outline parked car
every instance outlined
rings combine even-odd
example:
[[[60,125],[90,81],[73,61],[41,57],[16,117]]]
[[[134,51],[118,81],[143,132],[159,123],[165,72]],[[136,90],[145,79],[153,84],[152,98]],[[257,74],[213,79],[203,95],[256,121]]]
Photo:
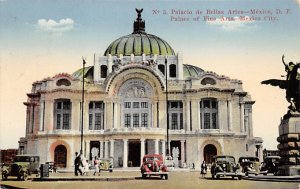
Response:
[[[141,166],[141,170],[142,178],[148,178],[152,176],[157,176],[161,177],[162,180],[163,178],[164,177],[167,181],[168,177],[168,169],[166,165],[164,164],[162,155],[156,154],[148,154],[143,157],[143,161]]]
[[[240,157],[239,159],[239,163],[241,167],[242,171],[245,175],[246,176],[250,175],[248,174],[253,174],[258,175],[260,172],[260,167],[261,163],[260,165],[259,159],[258,157],[246,156],[244,157]]]
[[[261,174],[266,175],[270,173],[276,175],[277,175],[278,171],[278,167],[281,157],[279,156],[267,156],[266,158],[265,156],[264,162],[262,164],[260,171]]]
[[[100,159],[99,168],[99,172],[102,171],[106,171],[113,172],[113,158],[108,158],[110,159]]]
[[[20,180],[27,180],[28,175],[34,174],[38,174],[40,165],[39,158],[39,156],[31,155],[17,155],[14,160],[14,163],[10,165],[4,165],[2,168],[2,178],[3,180],[7,180],[8,176],[15,176]]]
[[[236,177],[240,180],[241,180],[243,175],[240,170],[240,166],[239,165],[235,163],[235,158],[232,156],[227,155],[223,155],[221,156],[217,156],[213,157],[213,162],[211,168],[211,174],[213,179],[217,178],[218,179],[221,177],[230,176],[234,179]]]

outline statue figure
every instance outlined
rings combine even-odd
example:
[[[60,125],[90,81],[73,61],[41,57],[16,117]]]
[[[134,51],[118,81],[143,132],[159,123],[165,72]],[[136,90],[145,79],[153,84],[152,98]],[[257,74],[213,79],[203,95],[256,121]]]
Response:
[[[138,8],[135,9],[138,14],[137,16],[138,16],[137,20],[140,19],[141,19],[141,14],[143,11],[143,9],[136,9]]]
[[[293,62],[289,62],[289,64],[286,64],[284,60],[284,54],[282,57],[282,61],[285,67],[285,71],[287,72],[286,79],[286,80],[269,79],[261,82],[263,84],[269,84],[273,86],[278,86],[282,89],[286,89],[286,99],[290,104],[289,108],[288,106],[290,112],[296,112],[296,111],[300,112],[300,96],[299,92],[300,86],[300,74],[298,73],[298,69],[300,65],[300,63],[294,64]]]

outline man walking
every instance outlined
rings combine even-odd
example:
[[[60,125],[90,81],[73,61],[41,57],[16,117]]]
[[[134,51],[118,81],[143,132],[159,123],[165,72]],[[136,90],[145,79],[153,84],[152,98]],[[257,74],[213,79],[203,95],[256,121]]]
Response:
[[[78,152],[75,152],[75,157],[76,155],[74,163],[75,169],[75,176],[78,176],[78,170],[80,174],[81,175],[82,175],[82,171],[79,169],[81,168],[79,168],[82,163],[81,158],[78,154]]]

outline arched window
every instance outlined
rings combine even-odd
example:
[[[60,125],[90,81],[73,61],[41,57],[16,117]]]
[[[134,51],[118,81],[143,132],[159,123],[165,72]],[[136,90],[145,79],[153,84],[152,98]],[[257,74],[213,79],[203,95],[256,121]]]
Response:
[[[101,74],[101,78],[106,78],[107,76],[107,66],[106,65],[102,65],[100,66]]]
[[[218,118],[218,103],[216,99],[210,98],[205,98],[207,99],[202,99],[200,103],[200,109],[201,125],[201,129],[219,129],[217,118]]]
[[[175,73],[177,73],[176,66],[175,64],[171,64],[169,67],[169,73],[170,71],[169,76],[170,77],[175,78],[177,74]]]
[[[202,78],[201,84],[204,85],[208,84],[213,85],[217,84],[216,83],[216,81],[214,79],[207,77],[203,79]]]
[[[158,65],[158,69],[165,75],[165,66],[163,64],[159,64],[161,65]]]
[[[56,83],[57,86],[65,85],[66,86],[70,86],[71,84],[71,82],[69,80],[65,79],[59,79]]]

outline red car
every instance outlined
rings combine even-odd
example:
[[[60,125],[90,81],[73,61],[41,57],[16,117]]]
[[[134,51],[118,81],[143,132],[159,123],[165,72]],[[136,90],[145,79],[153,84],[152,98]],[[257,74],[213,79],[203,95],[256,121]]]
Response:
[[[156,154],[148,154],[143,157],[143,161],[141,166],[141,170],[142,178],[145,178],[153,176],[159,176],[163,179],[164,176],[167,181],[168,177],[168,172],[166,164],[165,166],[164,164],[162,155]]]

